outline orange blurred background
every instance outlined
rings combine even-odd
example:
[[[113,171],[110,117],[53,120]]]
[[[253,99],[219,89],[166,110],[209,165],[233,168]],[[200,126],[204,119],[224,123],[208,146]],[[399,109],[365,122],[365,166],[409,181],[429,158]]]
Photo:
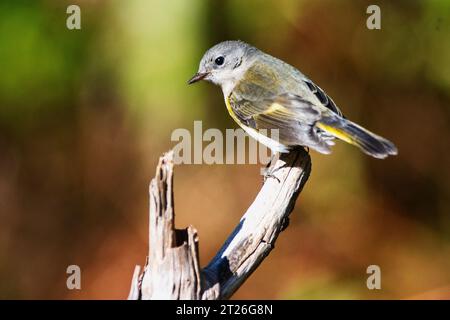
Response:
[[[186,85],[205,50],[221,40],[241,39],[299,68],[331,96],[347,117],[392,140],[399,147],[399,155],[382,161],[370,158],[349,145],[338,144],[328,157],[312,151],[313,171],[292,213],[290,226],[278,239],[275,249],[235,295],[235,299],[379,299],[450,298],[450,150],[449,146],[450,90],[450,3],[446,1],[376,1],[381,9],[381,30],[366,29],[368,1],[303,0],[243,1],[143,1],[54,1],[3,1],[0,5],[0,235],[0,299],[122,299],[127,297],[134,265],[145,263],[148,233],[148,185],[160,155],[174,146],[169,137],[176,127],[192,130],[194,120],[203,120],[203,128],[237,128],[226,112],[220,89],[208,84]],[[237,223],[261,187],[260,165],[182,165],[175,167],[175,195],[177,228],[193,224],[199,232],[201,264],[206,265]],[[82,289],[71,291],[66,288],[66,268],[73,263],[82,269]],[[382,267],[382,290],[368,290],[366,268],[373,263]],[[66,29],[67,5],[80,5],[82,30]]]

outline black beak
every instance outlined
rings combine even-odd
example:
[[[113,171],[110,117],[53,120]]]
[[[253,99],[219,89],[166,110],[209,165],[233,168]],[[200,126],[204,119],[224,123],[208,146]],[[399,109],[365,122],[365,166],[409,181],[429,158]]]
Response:
[[[201,80],[205,78],[209,73],[196,73],[188,82],[188,84],[192,84]]]

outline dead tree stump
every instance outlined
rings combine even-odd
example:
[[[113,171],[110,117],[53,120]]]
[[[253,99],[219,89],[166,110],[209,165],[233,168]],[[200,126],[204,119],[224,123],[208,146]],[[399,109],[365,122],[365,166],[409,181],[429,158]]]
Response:
[[[197,231],[191,226],[183,230],[175,229],[174,216],[173,183],[173,152],[168,152],[160,158],[155,177],[150,183],[149,236],[149,252],[146,264],[141,274],[141,266],[136,266],[128,299],[137,300],[163,299],[196,300],[208,300],[227,299],[237,290],[267,256],[273,248],[278,235],[287,227],[289,215],[293,209],[297,198],[308,178],[311,170],[311,161],[307,152],[300,148],[281,155],[274,165],[273,174],[264,183],[256,198],[219,251],[206,267],[202,269],[199,262],[198,240]]]

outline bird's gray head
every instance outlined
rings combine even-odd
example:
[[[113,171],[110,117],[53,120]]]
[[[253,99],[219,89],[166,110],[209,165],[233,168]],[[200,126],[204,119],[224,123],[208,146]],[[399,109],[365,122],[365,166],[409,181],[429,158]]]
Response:
[[[212,47],[205,53],[200,62],[198,72],[190,79],[188,83],[191,84],[201,80],[206,80],[225,87],[229,83],[233,83],[238,80],[248,65],[250,59],[257,49],[241,41],[224,41]]]

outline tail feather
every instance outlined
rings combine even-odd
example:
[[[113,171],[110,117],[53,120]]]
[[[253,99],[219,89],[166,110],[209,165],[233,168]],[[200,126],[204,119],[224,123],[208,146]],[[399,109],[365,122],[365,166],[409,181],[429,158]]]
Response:
[[[358,147],[365,153],[373,157],[381,159],[385,158],[390,155],[396,155],[398,151],[395,145],[388,140],[369,131],[358,125],[350,121],[340,117],[334,117],[332,118],[325,118],[316,123],[316,126],[341,140]]]

